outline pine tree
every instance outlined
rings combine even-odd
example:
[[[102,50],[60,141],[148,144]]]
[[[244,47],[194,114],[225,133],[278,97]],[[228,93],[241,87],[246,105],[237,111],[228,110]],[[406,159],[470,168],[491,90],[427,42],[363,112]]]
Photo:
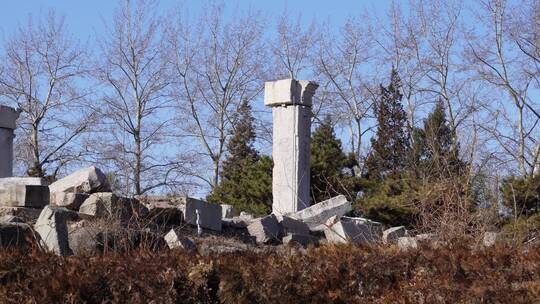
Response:
[[[455,142],[455,138],[453,130],[447,125],[446,113],[442,102],[439,100],[433,110],[424,121],[423,129],[414,129],[413,161],[414,171],[422,177],[437,178],[441,178],[461,175],[465,167],[465,163],[459,158],[459,143]]]
[[[392,69],[390,83],[388,87],[380,86],[380,93],[379,100],[375,103],[374,110],[378,124],[376,134],[371,140],[372,151],[366,160],[367,177],[371,179],[383,179],[386,177],[397,177],[407,168],[410,151],[409,137],[406,130],[407,117],[401,102],[403,96],[400,91],[401,85],[401,81],[395,69]]]
[[[336,138],[331,119],[328,115],[317,128],[312,135],[311,152],[311,188],[312,202],[316,203],[340,194],[347,195],[352,199],[356,193],[354,178],[354,174],[352,174],[352,169],[356,162],[354,157],[348,157],[342,150],[342,144],[340,140]],[[346,175],[347,171],[351,174]]]
[[[223,163],[223,167],[220,175],[221,179],[219,185],[215,187],[207,198],[209,202],[228,204],[235,206],[238,211],[245,211],[259,215],[269,213],[271,209],[272,199],[272,161],[270,157],[262,156],[262,158],[253,146],[256,136],[253,124],[254,120],[251,111],[251,107],[247,102],[243,102],[238,112],[238,119],[234,129],[233,134],[227,146],[229,154]]]

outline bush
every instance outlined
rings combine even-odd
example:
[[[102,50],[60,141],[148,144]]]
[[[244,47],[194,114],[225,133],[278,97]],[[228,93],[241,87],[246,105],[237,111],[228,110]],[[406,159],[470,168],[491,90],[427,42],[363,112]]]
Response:
[[[504,180],[501,187],[501,191],[503,199],[503,204],[513,212],[516,216],[527,215],[540,212],[540,174],[533,177],[521,177],[511,176]]]
[[[540,248],[529,248],[526,252],[522,248],[497,246],[483,250],[471,250],[469,244],[459,240],[443,247],[433,248],[426,247],[402,253],[393,247],[326,246],[308,249],[305,255],[295,251],[282,250],[256,254],[252,252],[206,256],[202,256],[181,251],[164,251],[154,254],[144,251],[88,257],[62,257],[38,252],[0,251],[0,303],[7,303],[191,303],[433,303],[531,303],[540,298]]]

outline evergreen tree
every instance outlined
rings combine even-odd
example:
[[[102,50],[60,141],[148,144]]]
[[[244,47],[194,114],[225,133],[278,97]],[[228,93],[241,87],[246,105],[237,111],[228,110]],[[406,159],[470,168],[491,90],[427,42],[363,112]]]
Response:
[[[219,185],[215,187],[207,198],[209,202],[228,204],[235,206],[238,211],[245,211],[259,215],[270,213],[272,202],[272,161],[270,157],[260,156],[253,146],[256,136],[253,124],[253,118],[250,105],[245,101],[241,106],[238,112],[239,117],[235,126],[233,134],[227,146],[229,154],[223,163],[223,167],[220,175],[221,179]]]
[[[407,116],[402,106],[401,81],[395,69],[392,69],[390,83],[387,87],[380,85],[380,96],[374,107],[375,114],[378,124],[376,134],[371,140],[371,144],[372,150],[366,159],[367,178],[380,180],[386,177],[396,177],[400,175],[407,166],[410,153],[409,137],[406,131]]]
[[[317,203],[340,194],[347,195],[350,199],[354,198],[356,194],[355,179],[352,168],[357,164],[354,156],[347,156],[342,150],[342,144],[340,140],[336,138],[331,119],[328,115],[312,134],[311,151],[311,188],[312,202]]]
[[[455,140],[454,132],[450,128],[447,123],[446,114],[443,104],[440,100],[433,110],[424,121],[423,128],[414,130],[413,160],[414,171],[423,178],[441,178],[453,176],[459,176],[463,171],[465,167],[465,163],[459,158],[459,145]]]

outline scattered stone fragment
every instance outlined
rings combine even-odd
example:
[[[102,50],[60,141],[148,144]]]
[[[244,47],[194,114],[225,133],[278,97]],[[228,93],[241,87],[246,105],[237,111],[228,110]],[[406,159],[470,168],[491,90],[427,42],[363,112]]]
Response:
[[[4,216],[0,216],[0,223],[22,223],[26,222],[21,218],[13,215],[2,215]]]
[[[281,230],[280,226],[275,215],[271,214],[262,218],[254,219],[252,222],[247,228],[250,235],[254,237],[257,243],[267,243],[278,240]]]
[[[222,209],[220,205],[208,203],[203,201],[187,197],[184,197],[184,203],[182,207],[185,220],[188,224],[197,225],[197,219],[196,210],[198,210],[200,219],[199,223],[202,228],[208,229],[216,231],[221,231],[222,227]]]
[[[233,218],[236,214],[236,212],[233,206],[231,205],[225,204],[221,204],[222,212],[222,218]]]
[[[50,194],[50,201],[51,205],[65,207],[72,210],[78,210],[85,200],[89,198],[89,194],[82,193],[62,192],[54,192]]]
[[[337,217],[332,217],[327,223],[324,232],[326,238],[329,242],[340,243],[345,243],[349,242],[358,243],[381,240],[383,231],[383,224],[369,220],[364,218],[342,217],[337,221]]]
[[[110,187],[107,181],[105,174],[99,169],[93,166],[86,168],[77,171],[53,183],[49,187],[51,193],[60,192],[83,193],[89,194],[99,192],[106,192],[110,191]]]
[[[38,218],[41,212],[41,209],[34,208],[18,207],[0,207],[0,216],[4,216],[8,215],[13,216],[20,218],[26,223],[35,223],[35,222]]]
[[[280,224],[282,227],[283,231],[283,235],[289,234],[302,235],[309,235],[310,231],[308,225],[301,221],[285,215],[283,215],[281,219]]]
[[[247,212],[243,211],[241,212],[240,213],[240,217],[246,219],[250,219],[248,220],[254,219],[254,216],[251,214]]]
[[[46,186],[31,185],[17,184],[6,184],[0,188],[0,206],[11,207],[24,207],[41,208],[44,206],[49,204],[49,188]]]
[[[288,233],[287,235],[283,237],[283,241],[282,239],[283,244],[298,244],[304,247],[306,247],[310,244],[314,244],[315,246],[318,242],[318,239],[310,235],[301,234],[293,233]]]
[[[48,250],[62,256],[71,255],[72,252],[69,246],[67,223],[68,220],[77,220],[78,216],[76,213],[65,208],[61,207],[46,206],[42,211],[34,227],[36,231],[40,236],[42,245]]]
[[[22,223],[10,222],[8,223],[4,222],[0,222],[0,248],[11,247],[19,247],[17,248],[25,247],[31,244],[34,239],[32,231],[29,225]]]
[[[196,251],[197,247],[193,241],[190,238],[181,236],[178,232],[173,229],[171,229],[164,237],[165,241],[170,249],[180,248],[185,250],[188,251]]]
[[[383,243],[387,244],[388,243],[396,243],[398,238],[408,236],[408,232],[404,226],[399,226],[397,227],[393,227],[385,230],[383,233],[382,240],[383,238]]]
[[[500,233],[494,232],[485,232],[485,233],[483,237],[483,243],[485,247],[490,247],[494,245],[502,240],[502,236]]]
[[[312,231],[321,231],[325,229],[325,224],[331,217],[335,216],[340,217],[346,214],[352,210],[351,204],[344,195],[340,195],[316,204],[295,213],[291,216],[307,224]]]
[[[397,241],[397,244],[400,249],[403,250],[415,249],[418,248],[418,243],[416,238],[414,237],[399,237]]]

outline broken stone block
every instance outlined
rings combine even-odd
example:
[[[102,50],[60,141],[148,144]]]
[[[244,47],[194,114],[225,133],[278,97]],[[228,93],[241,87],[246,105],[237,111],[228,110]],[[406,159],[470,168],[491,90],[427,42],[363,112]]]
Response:
[[[68,223],[68,238],[69,246],[72,251],[74,255],[93,255],[101,253],[102,245],[99,238],[101,230],[98,226],[89,225],[86,221],[82,220],[83,221]]]
[[[225,204],[221,204],[222,212],[222,218],[233,218],[236,214],[236,212],[233,206],[231,205]]]
[[[105,174],[99,169],[93,166],[86,168],[77,171],[53,183],[49,187],[51,193],[60,192],[83,193],[89,194],[99,192],[106,192],[110,191],[110,187],[107,181]]]
[[[99,192],[90,195],[82,204],[79,209],[79,213],[85,214],[98,217],[109,217],[113,215],[118,215],[123,211],[119,209],[117,204],[118,198],[115,194],[108,192]]]
[[[246,220],[250,220],[254,219],[254,216],[251,214],[247,212],[242,211],[241,213],[240,211],[240,217],[246,219]]]
[[[280,226],[275,215],[271,214],[262,218],[254,219],[252,222],[247,228],[250,235],[254,237],[257,243],[268,243],[272,241],[278,240],[281,230]]]
[[[37,177],[7,177],[3,178],[0,178],[0,187],[11,184],[27,185],[38,186],[48,186],[48,182],[43,178]]]
[[[181,236],[178,232],[173,229],[171,229],[164,237],[165,241],[170,249],[180,248],[185,250],[188,251],[195,251],[197,250],[197,246],[195,244],[190,238]]]
[[[283,240],[282,239],[283,244],[298,244],[304,247],[306,247],[310,244],[316,245],[318,243],[318,239],[310,235],[299,234],[295,233],[290,233],[285,236],[284,235]]]
[[[157,201],[153,202],[144,204],[148,210],[148,214],[147,218],[153,222],[159,225],[180,225],[182,222],[183,215],[181,206],[176,203],[165,201]]]
[[[309,235],[310,231],[308,225],[301,221],[285,215],[283,215],[280,224],[282,227],[282,231],[284,235],[289,234]]]
[[[11,222],[9,223],[4,222],[0,222],[0,248],[11,247],[25,247],[33,243],[34,237],[32,231],[29,225],[22,223]]]
[[[381,239],[383,231],[383,224],[369,220],[364,218],[342,217],[337,221],[337,217],[332,217],[327,223],[324,232],[326,238],[329,242],[340,243],[348,243],[346,242],[358,243],[376,241]]]
[[[294,218],[306,223],[311,230],[316,231],[321,231],[325,229],[325,224],[331,217],[335,216],[340,217],[346,214],[352,210],[351,204],[344,195],[339,195],[328,200],[318,203],[291,215]]]
[[[202,228],[208,229],[216,231],[221,231],[222,227],[222,209],[220,205],[208,203],[203,201],[187,197],[184,198],[184,203],[182,207],[185,220],[188,224],[197,226],[197,219],[196,210],[200,211],[199,212],[199,223]]]
[[[0,207],[0,216],[14,216],[22,219],[24,222],[29,223],[34,223],[38,218],[41,212],[41,209],[34,208],[16,207]]]
[[[72,252],[69,246],[67,223],[68,219],[73,221],[78,219],[77,213],[62,207],[45,206],[40,215],[34,227],[35,231],[41,236],[41,244],[48,250],[62,256],[71,255]]]
[[[89,194],[80,193],[64,192],[54,192],[50,194],[50,204],[57,206],[65,207],[71,210],[78,210],[85,200],[89,198]]]
[[[503,239],[501,234],[496,232],[485,232],[484,236],[483,237],[483,245],[486,247],[490,247],[501,241]]]
[[[415,249],[418,247],[418,243],[416,238],[414,237],[399,237],[397,241],[397,243],[398,247],[402,250]]]
[[[8,207],[26,207],[41,208],[44,206],[49,204],[49,188],[46,186],[31,185],[17,184],[6,184],[0,188],[0,205]]]
[[[399,226],[397,227],[393,227],[388,229],[383,232],[383,243],[387,244],[388,243],[392,243],[396,242],[398,238],[408,236],[408,232],[404,226]]]
[[[0,216],[0,223],[24,223],[24,220],[21,218],[16,216],[10,215],[2,215],[4,216]]]

